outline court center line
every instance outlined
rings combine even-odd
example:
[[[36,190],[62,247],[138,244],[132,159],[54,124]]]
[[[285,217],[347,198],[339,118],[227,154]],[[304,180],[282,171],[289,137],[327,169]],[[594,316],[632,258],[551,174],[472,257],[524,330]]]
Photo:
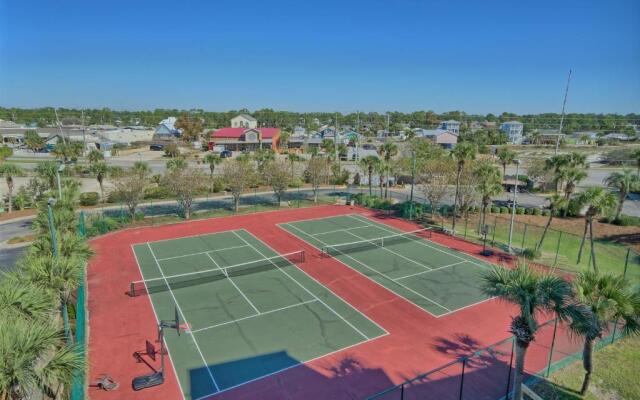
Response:
[[[376,238],[372,239],[368,239],[347,231],[346,233],[362,240],[369,241],[373,244],[379,248],[387,251],[398,256],[423,268],[430,270],[434,269],[430,267],[410,258],[403,255],[393,250],[392,250],[385,246],[380,246],[373,241],[377,239]],[[338,245],[335,246],[339,246],[339,243]]]
[[[227,325],[236,323],[242,321],[258,317],[281,311],[292,308],[308,304],[313,302],[317,302],[317,299],[312,299],[307,301],[306,301],[287,306],[272,310],[266,311],[261,313],[248,316],[221,323],[191,331],[193,333],[197,333],[202,331],[211,329]]]
[[[176,306],[185,323],[190,326],[174,294],[158,261],[155,256],[155,254],[152,249],[149,243],[147,243],[148,248],[151,253],[162,276],[163,277]],[[220,387],[219,387],[199,346],[193,334],[190,335],[206,369],[216,389],[216,391],[220,391]]]
[[[163,258],[158,258],[159,261],[161,261],[180,258],[193,256],[203,254],[208,254],[214,252],[220,252],[239,248],[248,247],[245,245],[241,245],[239,246],[233,246],[226,248],[210,250],[201,252],[197,252],[183,255],[169,257]]]
[[[420,272],[407,275],[397,278],[393,278],[394,281],[400,280],[411,277],[437,271],[442,269],[447,268],[461,264],[465,263],[467,261],[461,261],[459,262],[443,266],[427,271],[422,271]]]
[[[366,225],[349,228],[345,228],[323,232],[318,233],[314,234],[310,234],[310,236],[314,236],[313,237],[322,235],[340,232],[358,229],[370,227],[375,226],[370,224],[368,225]]]
[[[427,297],[399,282],[396,282],[385,274],[343,252],[341,252],[343,255],[379,275],[400,286],[422,298],[432,303],[441,308],[450,312],[453,311],[446,307]],[[360,273],[371,281],[381,286],[426,312],[432,316],[436,317],[436,316],[407,298],[401,295],[392,289],[381,284],[373,280],[353,267],[346,264],[348,267]],[[306,232],[291,224],[286,223],[286,225],[295,229],[308,236]],[[327,247],[329,245],[319,239],[311,237],[313,239],[317,240]]]
[[[324,302],[308,289],[276,264],[271,260],[269,261],[284,274],[288,277],[298,285],[304,290],[315,298],[329,310],[333,312],[337,316],[358,333],[366,339],[369,339],[369,337],[363,333],[357,328]],[[235,231],[233,233],[246,243],[263,257],[268,258],[254,246],[252,245]]]
[[[419,239],[414,241],[419,244],[432,249],[468,262],[486,269],[491,269],[487,266],[475,261],[472,261],[476,258],[469,256],[472,259],[467,259],[463,257],[452,252],[446,251],[438,247],[430,245],[422,238],[417,238]],[[386,229],[385,225],[376,221],[372,221],[365,217],[362,217],[366,220],[370,222],[374,222],[374,224],[380,228],[392,233],[399,233],[395,231],[387,228]],[[352,217],[361,221],[363,220],[352,215]],[[403,232],[399,228],[398,231]]]
[[[222,272],[230,282],[235,288],[255,311],[259,316],[261,313],[257,308],[249,299],[245,294],[236,284],[223,268],[221,268],[219,264],[213,259],[211,255],[207,253],[207,255],[217,268],[221,270]]]

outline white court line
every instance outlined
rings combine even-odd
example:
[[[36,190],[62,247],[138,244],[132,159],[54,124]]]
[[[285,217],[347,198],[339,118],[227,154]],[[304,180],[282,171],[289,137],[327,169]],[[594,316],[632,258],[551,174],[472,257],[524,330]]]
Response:
[[[236,284],[231,277],[227,274],[225,270],[223,270],[217,262],[212,258],[210,254],[207,254],[207,255],[217,268],[220,269],[230,282],[242,296],[255,311],[259,316],[261,312],[257,309],[257,308],[249,299],[244,293]]]
[[[152,255],[161,274],[164,279],[167,286],[177,308],[179,312],[182,316],[184,323],[190,326],[169,284],[151,247],[149,243],[147,243],[148,248]],[[197,350],[200,355],[204,365],[217,391],[221,391],[216,381],[198,344],[193,334],[190,334],[191,337]]]
[[[174,365],[173,360],[171,356],[171,352],[167,341],[163,341],[165,346],[169,357],[169,363],[172,368],[180,389],[180,394],[184,400],[185,399],[184,392],[182,388],[181,383]],[[144,276],[142,272],[139,260],[138,261],[137,255],[134,249],[134,245],[131,243],[130,247],[136,261],[138,269],[140,273],[140,275],[144,280]],[[151,305],[157,324],[159,324],[160,320],[158,317],[154,304],[150,296],[147,296],[148,300]],[[146,289],[146,283],[145,286]]]
[[[308,293],[316,299],[328,309],[341,319],[358,333],[366,339],[370,338],[367,336],[338,313],[330,307],[304,286],[294,278],[276,264],[271,260],[269,261],[284,274],[297,284]],[[246,243],[257,252],[257,253],[266,258],[266,256],[256,248],[234,231],[233,233]]]
[[[233,320],[194,330],[190,332],[195,333],[227,325],[250,319],[280,311],[300,306],[317,301],[315,298],[310,300],[306,301],[268,311],[257,314],[244,317]]]
[[[375,226],[370,224],[368,225],[366,225],[349,228],[345,228],[329,231],[312,234],[309,235],[314,237],[327,234],[340,232],[358,229],[370,227]]]
[[[372,241],[370,242],[377,246],[376,247],[387,251],[408,261],[428,270],[432,270],[432,268],[417,261],[403,255],[390,249],[385,246],[379,246],[374,242],[375,238],[373,239],[368,239],[355,234],[351,232],[345,232],[355,237],[365,241]],[[384,237],[382,240],[384,241]],[[340,251],[339,248],[338,251]]]
[[[467,259],[456,254],[452,252],[446,251],[438,247],[430,245],[423,240],[415,240],[415,242],[426,247],[436,250],[443,253],[457,258],[468,262],[486,269],[490,269],[491,268],[475,261],[472,261],[476,257],[468,256],[472,259]],[[401,230],[394,228],[395,230],[389,229],[383,224],[376,221],[369,220],[369,218],[361,216],[366,220],[373,223],[380,228],[393,233],[397,233],[396,231],[402,232]],[[349,214],[356,219],[362,221],[362,219],[356,218],[360,214]]]
[[[399,282],[396,282],[385,274],[356,259],[345,253],[340,252],[345,256],[368,269],[413,293],[426,300],[447,311],[451,312],[451,310],[444,306],[427,297]],[[349,268],[361,274],[371,281],[388,290],[424,311],[430,315],[436,317],[438,317],[418,305],[414,302],[401,295],[392,289],[385,286],[375,281],[362,273],[355,268],[345,264]],[[287,223],[285,225],[289,226],[308,236],[306,232],[291,224]],[[317,240],[327,247],[328,245],[320,239],[314,238],[313,239]],[[320,251],[317,246],[307,242]]]
[[[206,251],[191,253],[183,255],[168,257],[162,258],[158,258],[158,261],[162,261],[167,260],[180,258],[198,255],[203,254],[208,254],[214,252],[219,252],[226,251],[239,248],[248,247],[245,245],[241,245],[239,246],[235,246],[219,249],[215,249]]]
[[[461,261],[459,262],[443,266],[430,270],[426,271],[422,271],[420,272],[407,275],[397,278],[393,278],[394,281],[400,280],[419,275],[425,274],[447,268],[457,265],[465,263],[467,261]]]

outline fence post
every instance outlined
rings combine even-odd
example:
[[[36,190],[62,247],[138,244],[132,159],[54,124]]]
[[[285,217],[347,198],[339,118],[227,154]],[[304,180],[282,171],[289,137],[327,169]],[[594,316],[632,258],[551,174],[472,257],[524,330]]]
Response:
[[[495,238],[497,223],[497,216],[494,216],[494,224],[493,229],[492,242],[492,246],[495,246]]]
[[[558,319],[556,318],[554,322],[554,329],[552,338],[552,342],[550,348],[549,358],[548,363],[546,374],[547,379],[549,377],[552,360],[552,356],[553,354],[556,336],[557,330]]]
[[[555,267],[557,263],[559,250],[561,242],[562,235],[563,231],[559,231],[560,233],[559,235],[557,244],[555,257],[553,266]]]
[[[404,398],[404,383],[402,383],[401,388],[400,399],[403,400]]]
[[[511,386],[510,388],[511,374],[511,372],[513,367],[514,349],[515,345],[515,341],[512,336],[512,347],[511,351],[509,367],[508,374],[507,385],[506,389],[505,398],[507,400],[509,400]]]
[[[460,385],[459,400],[462,400],[463,396],[464,379],[466,363],[467,359],[466,356],[464,359],[463,357],[462,367],[461,380]]]
[[[468,215],[465,219],[464,234],[463,236],[465,240],[467,236]]]
[[[524,226],[524,228],[522,240],[521,248],[524,252],[525,241],[527,230],[528,224],[525,223]]]
[[[623,273],[623,277],[626,277],[628,267],[630,252],[630,248],[628,248],[627,251],[626,255],[624,268]]]

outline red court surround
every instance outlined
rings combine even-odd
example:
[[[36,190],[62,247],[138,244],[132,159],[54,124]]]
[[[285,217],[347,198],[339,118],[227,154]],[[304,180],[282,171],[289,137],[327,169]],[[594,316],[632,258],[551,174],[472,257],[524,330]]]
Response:
[[[352,213],[359,213],[403,230],[413,230],[418,228],[415,224],[402,220],[377,216],[373,211],[357,207],[341,206],[321,206],[308,208],[275,211],[124,230],[107,234],[90,241],[96,254],[87,268],[89,332],[88,346],[89,366],[88,380],[91,385],[101,374],[108,374],[121,384],[115,392],[105,392],[90,386],[89,393],[91,399],[181,399],[182,395],[171,365],[167,363],[167,375],[164,385],[136,392],[131,389],[132,377],[149,373],[148,365],[135,362],[134,351],[144,351],[145,340],[156,340],[156,323],[149,296],[130,297],[126,294],[129,282],[142,279],[131,248],[131,244],[244,228],[279,252],[283,253],[304,249],[307,255],[306,260],[300,267],[388,331],[388,335],[210,397],[216,399],[350,399],[363,398],[446,363],[461,355],[436,349],[441,340],[462,341],[460,348],[470,352],[508,337],[509,317],[517,311],[508,305],[495,300],[486,301],[440,318],[436,318],[334,259],[322,258],[318,251],[277,226],[280,223]],[[481,246],[436,233],[431,240],[445,246],[478,256]],[[546,349],[529,350],[527,365],[534,369],[542,369],[546,362]],[[498,264],[498,257],[490,260]],[[159,367],[159,357],[154,365]]]

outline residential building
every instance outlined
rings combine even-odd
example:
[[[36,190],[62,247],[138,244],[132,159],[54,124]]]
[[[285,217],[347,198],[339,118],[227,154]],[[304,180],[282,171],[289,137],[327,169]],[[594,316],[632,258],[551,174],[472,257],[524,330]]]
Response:
[[[460,131],[460,122],[453,120],[450,120],[446,121],[442,121],[440,124],[439,129],[443,130],[448,131],[458,136]]]
[[[452,149],[457,143],[458,135],[450,131],[442,129],[414,129],[415,137],[419,137],[427,139],[440,146],[447,149]]]
[[[521,144],[523,141],[523,129],[524,125],[520,122],[516,121],[508,121],[510,122],[505,122],[501,124],[500,129],[502,132],[506,133],[508,137],[508,141],[513,144]]]
[[[257,119],[247,114],[241,114],[231,119],[231,128],[250,128],[252,129],[257,128]]]
[[[175,124],[177,120],[175,117],[169,117],[159,123],[154,132],[153,140],[173,140],[181,136],[181,130],[176,128]]]
[[[272,149],[278,152],[279,140],[281,131],[280,128],[259,128],[227,127],[210,132],[209,150],[216,146],[224,146],[224,150],[247,152],[252,152],[261,149]]]

